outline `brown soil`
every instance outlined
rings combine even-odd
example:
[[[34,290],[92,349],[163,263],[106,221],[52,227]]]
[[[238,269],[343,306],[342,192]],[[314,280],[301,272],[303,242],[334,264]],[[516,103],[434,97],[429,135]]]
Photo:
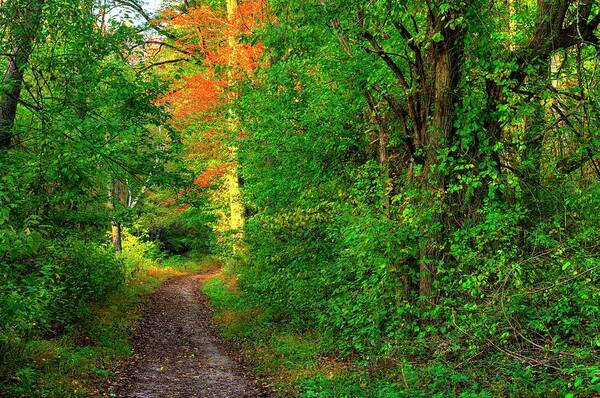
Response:
[[[200,292],[199,286],[202,280],[207,278],[210,274],[178,277],[165,282],[150,298],[134,339],[134,356],[122,368],[113,388],[117,397],[130,398],[221,398],[234,398],[267,397],[271,396],[257,381],[246,372],[236,351],[219,338],[211,323],[211,312],[206,299]]]

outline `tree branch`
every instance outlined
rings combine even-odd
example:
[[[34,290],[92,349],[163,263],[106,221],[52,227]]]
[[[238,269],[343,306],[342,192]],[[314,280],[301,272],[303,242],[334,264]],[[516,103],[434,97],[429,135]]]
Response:
[[[394,62],[388,54],[381,46],[370,32],[364,32],[363,36],[370,43],[373,48],[372,51],[380,56],[380,57],[392,71],[404,88],[409,89],[409,85],[402,71],[398,65]]]
[[[152,68],[158,66],[175,63],[191,61],[191,59],[189,58],[180,58],[176,59],[168,60],[157,62],[146,66],[141,70],[147,70]]]

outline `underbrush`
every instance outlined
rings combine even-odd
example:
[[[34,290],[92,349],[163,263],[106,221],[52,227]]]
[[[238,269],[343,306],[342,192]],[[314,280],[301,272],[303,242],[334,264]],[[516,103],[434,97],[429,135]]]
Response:
[[[338,359],[328,353],[321,338],[314,333],[298,332],[284,325],[272,322],[269,315],[246,300],[236,287],[236,277],[230,270],[211,279],[202,287],[204,293],[210,298],[214,311],[215,320],[225,338],[231,339],[238,344],[246,361],[255,368],[259,376],[280,396],[309,397],[414,397],[414,389],[400,395],[393,380],[378,379],[369,374],[366,365],[350,360]],[[416,373],[412,372],[408,377],[416,380]]]
[[[318,338],[312,335],[298,334],[275,326],[261,310],[249,304],[237,290],[235,276],[229,272],[225,272],[208,280],[201,289],[209,297],[214,310],[215,320],[219,326],[223,337],[230,339],[238,343],[244,357],[256,370],[259,376],[263,378],[269,386],[285,395],[296,395],[302,382],[308,378],[325,373],[333,374],[345,365],[332,362],[328,364],[326,359],[320,357],[320,352],[318,348]]]
[[[152,260],[152,255],[158,253],[152,245],[130,235],[126,235],[123,245],[124,250],[119,256],[93,243],[70,242],[51,251],[52,256],[40,256],[40,252],[32,253],[29,265],[21,278],[13,274],[4,274],[0,307],[0,344],[0,396],[58,398],[100,396],[103,381],[108,377],[116,363],[131,354],[130,336],[140,313],[139,302],[166,279],[205,267],[211,262],[185,258],[172,258],[161,261]],[[37,271],[31,264],[39,261],[51,265],[52,273],[45,272],[43,266]]]
[[[581,366],[572,368],[570,374],[534,366],[491,346],[466,361],[457,356],[453,362],[449,355],[432,355],[436,352],[451,350],[450,342],[441,339],[413,339],[385,353],[360,354],[340,354],[328,337],[320,333],[318,324],[306,324],[299,328],[292,323],[274,317],[266,306],[258,306],[238,289],[238,278],[233,267],[228,267],[226,272],[215,276],[204,285],[203,290],[210,298],[215,311],[215,319],[225,337],[237,341],[245,358],[268,384],[283,396],[312,397],[372,397],[376,398],[451,397],[471,398],[504,397],[577,397],[592,396],[600,378],[598,371],[582,362]]]

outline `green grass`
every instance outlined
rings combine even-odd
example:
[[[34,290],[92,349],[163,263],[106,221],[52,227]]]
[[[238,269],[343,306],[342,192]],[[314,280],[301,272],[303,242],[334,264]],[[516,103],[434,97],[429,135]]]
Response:
[[[314,379],[335,380],[345,369],[348,365],[323,356],[319,349],[319,340],[315,335],[295,333],[276,327],[270,323],[260,310],[249,305],[237,292],[235,285],[235,278],[226,273],[217,275],[204,284],[203,291],[210,299],[214,309],[215,320],[220,327],[223,336],[238,342],[243,354],[247,361],[253,365],[261,378],[282,396],[296,396],[307,390],[306,384]]]
[[[104,302],[86,306],[80,322],[67,330],[63,336],[51,338],[36,338],[18,343],[10,352],[10,357],[3,358],[3,367],[10,367],[13,375],[10,385],[0,387],[0,396],[42,398],[69,398],[99,396],[102,385],[118,363],[132,354],[131,335],[140,316],[140,302],[158,286],[168,278],[189,273],[214,269],[215,261],[209,258],[197,259],[174,257],[150,266],[134,275],[120,291]]]

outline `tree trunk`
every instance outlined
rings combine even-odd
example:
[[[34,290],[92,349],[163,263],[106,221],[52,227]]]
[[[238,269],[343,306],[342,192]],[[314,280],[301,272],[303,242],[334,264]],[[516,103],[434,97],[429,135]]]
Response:
[[[13,52],[10,57],[7,67],[4,74],[2,83],[8,87],[0,96],[0,149],[9,149],[12,143],[13,131],[17,108],[20,97],[24,76],[24,70],[28,63],[35,38],[40,26],[44,0],[34,0],[29,2],[23,10],[23,14],[20,23],[16,23],[16,28],[13,28],[12,39]]]
[[[115,210],[120,202],[123,192],[123,188],[121,183],[117,180],[113,180],[110,187],[109,192],[109,198],[108,207],[113,210],[111,225],[111,229],[113,248],[116,252],[122,252],[122,225],[119,219],[115,214]]]
[[[116,252],[121,252],[122,250],[122,225],[119,223],[113,220],[112,225],[112,237],[113,247]]]
[[[230,148],[230,154],[233,166],[231,172],[226,176],[226,180],[229,197],[230,216],[229,225],[230,229],[235,232],[240,241],[242,237],[242,230],[245,223],[245,210],[241,198],[240,180],[238,175],[237,158],[237,148],[235,145]],[[237,41],[233,31],[228,35],[228,45],[231,50],[229,65],[230,69],[227,76],[232,83],[234,79],[233,69],[236,67],[235,61]],[[227,13],[229,22],[233,25],[238,11],[238,0],[227,0]],[[235,141],[239,128],[237,118],[232,108],[229,110],[230,124],[230,129]],[[229,99],[233,101],[237,96],[232,92]]]
[[[378,144],[378,163],[381,169],[381,175],[383,184],[388,184],[390,175],[389,162],[387,147],[389,140],[389,134],[387,121],[385,115],[379,111],[375,99],[368,89],[366,87],[362,90],[371,113],[371,117],[374,123],[377,128],[378,134],[377,140]],[[391,199],[388,191],[384,199],[384,207],[386,210],[390,208]]]
[[[431,199],[435,200],[439,192],[444,193],[447,182],[443,170],[436,170],[436,175],[429,175],[433,165],[439,164],[438,151],[450,144],[454,138],[455,105],[458,101],[458,88],[464,49],[462,41],[462,32],[458,30],[452,30],[444,28],[443,32],[444,40],[436,45],[433,51],[432,60],[435,66],[434,75],[433,115],[425,142],[427,157],[423,177],[427,180],[426,185],[433,184],[432,190],[430,187]],[[419,293],[421,298],[432,305],[436,299],[433,284],[436,273],[436,266],[433,260],[439,257],[438,249],[439,233],[430,232],[421,248],[419,267]],[[434,216],[443,226],[447,225],[447,213],[442,207]],[[444,207],[444,199],[440,198],[439,204]]]

